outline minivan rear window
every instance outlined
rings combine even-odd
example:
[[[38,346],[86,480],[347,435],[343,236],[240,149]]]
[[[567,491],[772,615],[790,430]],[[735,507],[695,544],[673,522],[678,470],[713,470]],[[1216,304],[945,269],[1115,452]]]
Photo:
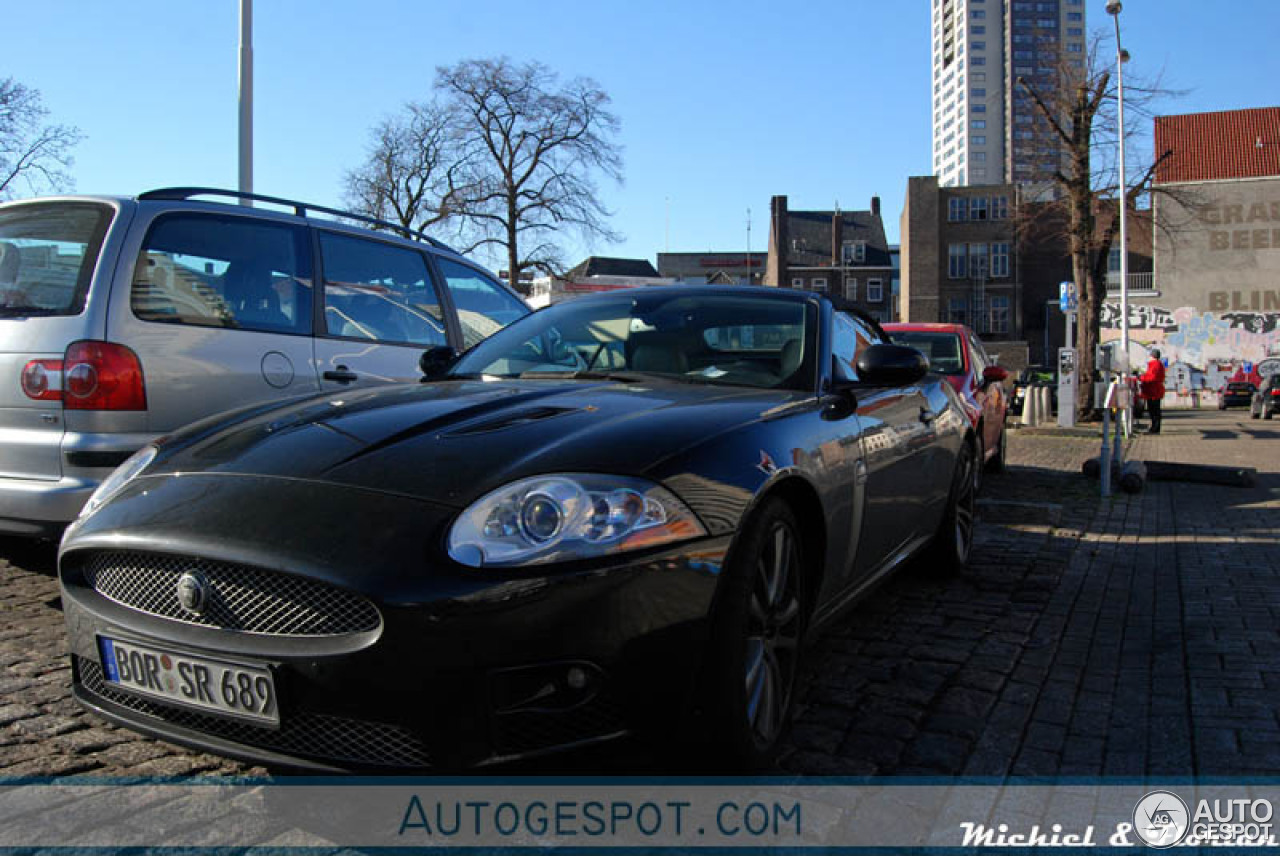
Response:
[[[294,226],[232,216],[186,213],[159,216],[149,231],[134,269],[130,303],[136,316],[145,321],[197,326],[224,327],[277,333],[310,334],[312,297],[311,259],[305,231]]]
[[[59,202],[0,209],[0,317],[76,315],[83,311],[101,245],[112,215],[110,206],[88,203]]]

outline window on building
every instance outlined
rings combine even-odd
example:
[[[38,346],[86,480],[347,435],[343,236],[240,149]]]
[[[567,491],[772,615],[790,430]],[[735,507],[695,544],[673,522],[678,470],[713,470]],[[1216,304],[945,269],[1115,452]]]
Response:
[[[1056,28],[1058,22],[1054,19],[1046,18],[1037,19],[1037,26],[1048,29],[1052,28]]]
[[[1067,30],[1068,37],[1083,37],[1083,28],[1079,27],[1069,27]]]
[[[986,62],[986,57],[976,56],[971,58],[971,65],[976,66],[985,66]]]
[[[1010,266],[1010,242],[996,242],[991,244],[991,262],[990,271],[993,278],[1004,278],[1009,276]]]
[[[968,259],[967,246],[962,243],[954,243],[949,245],[948,277],[952,279],[961,279],[966,277],[967,273],[967,263]]]
[[[883,302],[883,283],[881,279],[875,278],[867,280],[867,290],[866,301],[869,303],[878,303]]]
[[[988,248],[985,243],[969,244],[969,278],[979,280],[985,279],[988,275],[989,269]]]
[[[966,219],[967,208],[964,199],[959,197],[952,197],[948,203],[948,220],[952,222],[962,221]]]
[[[971,35],[985,35],[985,26],[979,25],[975,25],[971,27]]]
[[[985,82],[985,72],[975,72],[971,74],[971,81],[976,83]]]
[[[858,282],[856,277],[847,277],[845,280],[845,294],[846,298],[852,301],[857,301],[857,294]]]
[[[1010,300],[1008,296],[991,296],[989,303],[990,323],[990,332],[994,334],[1007,334],[1009,330],[1009,318],[1010,314],[1009,307]]]
[[[977,9],[971,11],[971,18],[975,20],[981,20],[985,19],[985,10]]]
[[[812,284],[813,290],[825,292],[827,289],[827,279],[824,277],[816,277],[812,279]]]
[[[1120,249],[1117,247],[1112,247],[1109,252],[1108,263],[1108,272],[1119,272],[1121,267]]]
[[[1066,17],[1069,22],[1082,22],[1083,18],[1083,13],[1079,12],[1068,12]]]
[[[974,103],[970,108],[972,113],[986,113],[986,104]]]
[[[804,288],[805,283],[804,278],[796,277],[791,279],[791,286],[794,288]]]
[[[981,196],[976,196],[969,199],[969,218],[972,220],[984,220],[988,219],[988,202],[987,197]]]
[[[853,259],[855,263],[864,263],[866,259],[866,241],[854,241],[854,252]]]
[[[986,178],[986,172],[985,168],[973,168],[971,171],[971,177],[976,178]]]
[[[1008,204],[1008,196],[993,196],[991,200],[991,219],[1007,219],[1009,215]]]
[[[1068,52],[1073,53],[1083,53],[1083,46],[1078,43],[1068,43],[1067,48]]]
[[[986,144],[986,137],[983,135],[972,135],[971,138],[971,144],[975,146],[980,146]]]
[[[967,323],[967,300],[963,297],[952,297],[948,299],[947,310],[947,323],[962,324]]]
[[[986,46],[984,41],[970,41],[970,49],[977,51],[985,50]]]
[[[986,98],[986,88],[974,87],[971,90],[971,94],[973,97]]]
[[[971,157],[973,161],[980,162],[986,162],[986,152],[973,152]]]
[[[971,121],[971,127],[974,129],[986,129],[986,119],[976,119]]]

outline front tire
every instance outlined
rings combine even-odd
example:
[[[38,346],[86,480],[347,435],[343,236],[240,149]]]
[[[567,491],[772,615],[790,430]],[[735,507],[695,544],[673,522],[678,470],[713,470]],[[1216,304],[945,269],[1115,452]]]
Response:
[[[707,737],[715,750],[716,759],[736,769],[763,769],[773,765],[790,715],[806,623],[804,553],[798,522],[790,507],[778,496],[768,499],[745,525],[727,567],[712,633],[708,679],[703,682]]]

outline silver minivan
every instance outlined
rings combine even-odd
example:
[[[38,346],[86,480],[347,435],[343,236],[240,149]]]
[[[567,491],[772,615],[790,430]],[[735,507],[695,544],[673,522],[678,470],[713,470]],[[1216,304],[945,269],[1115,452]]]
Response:
[[[363,219],[345,212],[269,197],[206,189],[176,189],[147,192],[136,197],[55,197],[0,204],[0,533],[51,536],[76,516],[98,483],[148,440],[201,417],[257,402],[419,378],[419,357],[430,346],[448,346],[462,351],[531,310],[517,294],[454,251],[421,235],[412,240],[316,215]],[[292,209],[280,211],[196,197],[250,198]]]

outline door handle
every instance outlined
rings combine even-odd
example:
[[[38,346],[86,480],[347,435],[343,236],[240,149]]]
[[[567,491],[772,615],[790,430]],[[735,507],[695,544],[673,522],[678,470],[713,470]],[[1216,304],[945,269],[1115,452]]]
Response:
[[[927,424],[931,423],[936,419],[938,415],[936,412],[928,408],[922,408],[920,412],[920,422]]]
[[[322,376],[326,380],[334,381],[345,384],[354,382],[358,379],[358,375],[354,372],[350,371],[346,365],[338,365],[335,370],[329,370],[324,372]]]

